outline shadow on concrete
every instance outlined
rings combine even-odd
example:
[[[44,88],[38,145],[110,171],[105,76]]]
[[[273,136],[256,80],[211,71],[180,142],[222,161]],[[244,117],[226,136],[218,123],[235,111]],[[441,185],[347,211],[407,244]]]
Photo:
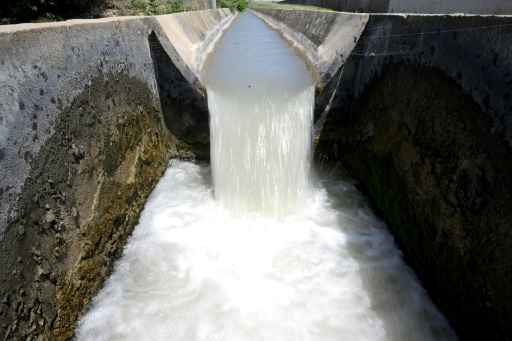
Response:
[[[181,146],[189,150],[196,159],[209,159],[209,132],[208,113],[206,96],[202,89],[199,89],[190,84],[173,62],[161,44],[154,31],[148,37],[152,61],[158,88],[163,117],[167,129],[187,146]]]

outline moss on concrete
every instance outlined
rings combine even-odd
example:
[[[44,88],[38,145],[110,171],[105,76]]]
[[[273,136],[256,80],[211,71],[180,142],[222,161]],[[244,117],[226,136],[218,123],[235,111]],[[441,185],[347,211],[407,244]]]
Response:
[[[162,149],[161,141],[154,135],[141,155],[136,166],[134,181],[127,184],[111,179],[105,180],[104,185],[104,194],[100,200],[105,202],[96,213],[99,218],[88,234],[88,239],[84,244],[82,255],[75,272],[70,276],[63,274],[57,284],[57,307],[58,315],[64,317],[60,322],[67,327],[60,336],[57,330],[53,335],[58,339],[68,339],[74,329],[83,309],[100,289],[103,281],[112,270],[114,261],[120,256],[127,238],[131,233],[139,218],[140,210],[144,204],[147,196],[161,176],[165,168],[165,161],[168,157],[165,152],[171,146],[167,143]],[[143,128],[150,129],[149,125]]]
[[[92,80],[89,86],[66,107],[62,107],[59,121],[55,123],[55,132],[32,162],[31,174],[20,196],[18,216],[10,221],[2,243],[1,261],[5,266],[3,271],[1,322],[0,337],[10,339],[36,339],[69,340],[84,309],[112,269],[114,261],[120,256],[125,242],[135,226],[147,197],[165,170],[169,158],[180,155],[176,138],[169,133],[163,121],[159,103],[146,84],[125,74],[103,74]]]

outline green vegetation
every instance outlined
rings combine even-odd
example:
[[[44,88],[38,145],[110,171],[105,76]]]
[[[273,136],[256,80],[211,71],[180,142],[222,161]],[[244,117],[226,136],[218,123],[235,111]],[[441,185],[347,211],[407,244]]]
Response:
[[[217,0],[216,3],[217,4],[217,8],[229,8],[233,14],[236,11],[243,11],[247,8],[247,4],[245,0]]]
[[[267,8],[288,9],[313,10],[332,11],[331,9],[323,8],[324,7],[310,6],[304,5],[286,4],[278,2],[264,2],[252,1],[248,4],[249,8]]]
[[[186,10],[195,10],[195,8],[186,8],[183,0],[139,0],[132,0],[128,3],[125,2],[117,5],[119,8],[122,15],[148,15],[146,16],[169,14],[173,13],[182,12]]]
[[[199,9],[194,1],[180,0],[61,0],[57,1],[39,0],[2,0],[0,3],[0,25],[5,24],[13,24],[27,22],[41,22],[58,21],[73,18],[94,18],[111,16],[146,15],[157,15],[168,14]],[[243,2],[243,0],[229,0],[235,2]]]
[[[5,24],[38,21],[55,21],[70,18],[85,12],[98,4],[99,0],[62,0],[58,1],[32,0],[4,0],[0,2],[0,24]]]
[[[0,24],[13,24],[27,22],[44,22],[59,21],[74,18],[93,18],[119,16],[160,15],[201,9],[197,1],[191,0],[0,0]],[[286,4],[275,2],[262,2],[252,1],[248,3],[244,0],[217,0],[217,8],[228,8],[233,12],[245,10],[247,6],[255,8],[270,8],[293,9],[320,10],[331,11],[322,7]]]

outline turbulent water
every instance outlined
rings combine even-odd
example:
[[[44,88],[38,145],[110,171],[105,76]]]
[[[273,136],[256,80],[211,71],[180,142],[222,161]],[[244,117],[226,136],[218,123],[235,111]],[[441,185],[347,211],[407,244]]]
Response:
[[[432,303],[412,272],[405,264],[385,225],[371,213],[353,182],[339,169],[330,170],[320,169],[313,182],[310,175],[311,139],[312,81],[304,66],[275,33],[249,13],[240,15],[222,40],[205,77],[212,114],[212,162],[208,163],[173,161],[149,198],[137,226],[112,274],[80,322],[77,331],[77,340],[450,340],[456,338],[448,323]],[[240,74],[248,69],[250,77]],[[226,59],[233,69],[225,65]]]
[[[234,218],[219,206],[213,198],[210,171],[207,165],[174,161],[150,197],[140,221],[113,274],[92,304],[92,309],[81,319],[78,340],[434,340],[455,339],[451,329],[433,305],[411,271],[403,262],[399,251],[384,226],[368,209],[350,180],[324,181],[318,183],[304,209],[279,221],[250,216]]]
[[[266,27],[263,22],[250,13],[242,13],[220,42],[204,73],[204,80],[207,85],[210,116],[211,158],[215,196],[220,205],[239,216],[256,211],[267,217],[279,218],[303,205],[309,190],[314,92],[313,81],[304,63],[275,32]]]

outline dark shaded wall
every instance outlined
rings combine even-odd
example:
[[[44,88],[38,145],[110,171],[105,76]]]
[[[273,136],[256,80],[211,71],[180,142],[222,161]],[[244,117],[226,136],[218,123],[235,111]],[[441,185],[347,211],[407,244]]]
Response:
[[[206,89],[197,81],[194,86],[188,82],[177,67],[172,61],[160,42],[156,34],[153,31],[148,38],[153,64],[162,110],[163,118],[166,126],[180,141],[180,157],[187,158],[208,159],[210,154],[209,135],[209,117],[206,96]]]
[[[362,186],[375,201],[376,208],[383,214],[402,249],[436,304],[442,309],[462,339],[488,339],[503,340],[512,335],[512,188],[512,99],[511,95],[512,75],[512,17],[425,16],[371,15],[364,32],[346,63],[317,98],[316,119],[318,123],[325,119],[316,150],[316,157],[345,162],[360,180]],[[323,109],[332,97],[331,109],[327,114]]]

